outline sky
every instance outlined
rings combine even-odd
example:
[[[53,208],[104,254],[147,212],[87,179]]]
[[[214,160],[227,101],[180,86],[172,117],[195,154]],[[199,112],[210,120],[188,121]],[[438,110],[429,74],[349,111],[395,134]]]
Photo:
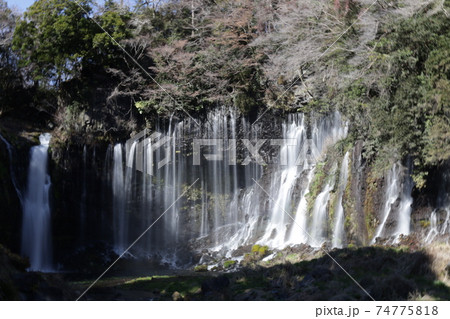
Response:
[[[9,8],[11,8],[15,7],[21,11],[22,12],[34,2],[34,0],[6,0],[7,3]]]
[[[17,8],[20,12],[24,12],[35,0],[5,0],[7,3],[9,8]],[[97,3],[103,3],[103,0],[96,0]],[[124,3],[130,2],[128,1],[124,1]]]

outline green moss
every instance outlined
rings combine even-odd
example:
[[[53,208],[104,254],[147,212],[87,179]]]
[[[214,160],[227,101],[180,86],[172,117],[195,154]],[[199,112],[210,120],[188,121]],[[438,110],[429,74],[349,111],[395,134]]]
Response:
[[[228,260],[224,262],[224,268],[230,268],[236,264],[236,260]]]
[[[268,246],[254,245],[253,247],[252,245],[251,253],[247,253],[244,255],[243,264],[245,266],[255,266],[258,261],[259,261],[270,253],[269,247]]]
[[[365,199],[364,204],[364,210],[365,222],[369,238],[371,238],[374,236],[377,225],[377,221],[375,211],[375,198],[377,194],[379,182],[376,174],[372,170],[368,175],[366,182],[367,187]]]
[[[315,173],[312,181],[310,185],[310,189],[308,195],[307,201],[308,205],[308,213],[312,210],[315,200],[320,192],[323,186],[324,181],[326,177],[325,168],[325,162],[324,162],[316,164]]]
[[[262,257],[266,257],[264,256],[268,255],[269,250],[268,246],[261,246],[258,251],[258,254]]]
[[[255,246],[252,246],[252,251],[251,249],[252,254],[262,258],[263,256],[264,258],[267,254],[268,256],[269,248],[268,246],[253,245]]]
[[[429,227],[431,223],[430,220],[420,220],[419,222],[422,228],[427,228]]]
[[[194,271],[197,272],[204,272],[208,271],[208,266],[206,265],[198,265],[194,267]]]
[[[330,194],[328,213],[329,215],[328,221],[329,225],[329,229],[334,229],[335,216],[334,215],[336,208],[338,196],[337,197],[337,192],[335,192]]]
[[[251,251],[253,253],[257,253],[259,251],[260,247],[260,245],[253,245]]]

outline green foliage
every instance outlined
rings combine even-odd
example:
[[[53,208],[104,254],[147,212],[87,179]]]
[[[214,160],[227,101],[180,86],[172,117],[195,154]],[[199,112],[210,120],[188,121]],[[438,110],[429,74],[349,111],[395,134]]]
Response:
[[[417,187],[425,187],[429,168],[450,159],[450,65],[450,22],[442,9],[431,14],[429,6],[411,17],[394,20],[380,25],[377,37],[370,45],[369,64],[360,77],[348,85],[323,79],[319,85],[313,78],[324,68],[350,74],[357,70],[349,60],[354,56],[353,41],[359,29],[355,26],[339,40],[339,45],[325,54],[315,68],[305,62],[298,71],[297,58],[282,48],[296,45],[311,35],[318,43],[310,43],[312,48],[319,47],[330,41],[329,35],[315,33],[323,27],[321,17],[304,15],[303,9],[291,3],[284,3],[278,8],[272,7],[261,17],[263,10],[254,1],[246,0],[236,3],[223,1],[203,2],[193,9],[189,1],[168,1],[155,8],[141,2],[133,12],[120,8],[112,0],[106,2],[103,12],[94,12],[92,0],[37,0],[14,25],[15,18],[2,0],[0,4],[2,24],[0,54],[0,112],[13,102],[24,82],[21,73],[39,87],[34,102],[40,107],[45,104],[67,107],[78,101],[86,112],[94,104],[105,113],[102,117],[117,126],[126,126],[123,114],[150,122],[155,118],[183,111],[196,112],[223,105],[234,106],[244,113],[252,113],[270,101],[277,107],[302,111],[326,112],[337,105],[351,123],[349,142],[364,140],[364,156],[380,173],[394,161],[410,156],[414,159],[414,180]],[[332,33],[348,26],[358,18],[362,8],[354,1],[339,1],[340,5],[334,8],[332,2],[320,10],[336,14],[337,22],[330,24],[325,20],[326,30]],[[315,198],[324,182],[325,174],[318,167],[309,197]],[[272,18],[278,15],[295,24],[300,16],[296,29],[274,30],[273,26],[283,24]],[[60,126],[77,119],[71,109],[55,114],[61,118]],[[129,59],[116,42],[120,43],[142,66],[144,72]],[[304,74],[293,89],[286,90],[293,82],[291,72]],[[300,105],[295,105],[297,91],[310,97]],[[66,133],[79,131],[76,124],[70,124]],[[391,1],[390,6],[399,7],[400,1]],[[111,109],[110,101],[123,106]],[[107,86],[109,91],[97,93]],[[123,103],[123,97],[127,97],[129,104]],[[111,112],[116,121],[109,121]],[[371,11],[380,9],[375,4]],[[449,8],[449,0],[443,6]],[[154,83],[148,74],[159,83]]]
[[[13,12],[9,9],[5,1],[0,0],[0,26],[1,24],[0,33],[0,116],[5,112],[9,111],[23,102],[22,78],[17,66],[17,57],[12,53],[11,45],[12,35],[14,31],[16,17]]]
[[[150,100],[146,101],[139,101],[135,102],[135,106],[138,111],[140,114],[144,114],[150,112],[150,110],[154,110],[158,114],[162,115],[167,113],[169,111],[164,106],[157,103],[157,101],[153,100]]]
[[[68,0],[38,0],[26,11],[23,17],[17,24],[13,39],[13,47],[20,55],[20,66],[29,68],[33,79],[45,85],[58,84],[78,76],[85,70],[92,70],[93,66],[104,68],[117,62],[117,58],[120,51],[115,42],[104,31],[108,32],[116,41],[120,41],[129,36],[125,22],[127,17],[120,14],[115,11],[107,11],[98,17],[94,17],[99,25],[90,18],[92,14],[92,0],[84,0],[76,2]]]
[[[315,200],[322,190],[324,184],[330,176],[327,173],[327,160],[320,162],[316,165],[314,175],[310,185],[309,192],[307,195],[307,204],[308,202],[307,208],[308,212],[311,212],[313,208]]]
[[[377,42],[371,58],[373,62],[372,68],[366,72],[364,80],[358,80],[346,88],[341,95],[342,99],[342,109],[348,116],[353,124],[351,133],[354,139],[366,139],[365,158],[376,159],[375,166],[378,171],[382,171],[394,161],[411,155],[414,159],[415,173],[414,179],[417,187],[425,187],[427,166],[436,165],[450,158],[450,96],[449,92],[450,86],[450,21],[442,11],[432,16],[423,13],[382,26],[383,33]]]
[[[64,0],[38,0],[26,11],[22,19],[17,25],[13,40],[13,48],[19,52],[22,58],[21,66],[32,67],[32,75],[35,80],[44,82],[59,81],[64,77],[69,77],[81,69],[81,59],[88,54],[92,47],[90,41],[85,41],[92,32],[92,25],[87,15],[92,11],[90,0],[84,0],[80,2],[86,13],[75,2]]]

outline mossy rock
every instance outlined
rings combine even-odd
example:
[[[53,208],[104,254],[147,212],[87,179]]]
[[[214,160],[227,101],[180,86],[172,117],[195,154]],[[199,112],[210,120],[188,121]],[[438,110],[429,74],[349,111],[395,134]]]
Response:
[[[257,253],[259,250],[261,246],[259,245],[253,245],[251,251],[253,253]]]
[[[194,267],[194,271],[197,272],[207,272],[208,270],[208,266],[206,265],[198,265]]]
[[[430,220],[420,220],[419,222],[421,227],[423,228],[427,228],[429,227],[431,223]]]
[[[270,253],[269,248],[268,246],[254,245],[253,247],[252,245],[251,253],[248,253],[244,255],[243,265],[247,265],[258,262]]]
[[[261,258],[262,258],[268,255],[269,253],[269,247],[267,246],[254,245],[253,247],[252,245],[252,251],[251,249],[252,254]]]
[[[236,260],[226,260],[223,265],[224,268],[226,269],[231,268],[236,264]]]

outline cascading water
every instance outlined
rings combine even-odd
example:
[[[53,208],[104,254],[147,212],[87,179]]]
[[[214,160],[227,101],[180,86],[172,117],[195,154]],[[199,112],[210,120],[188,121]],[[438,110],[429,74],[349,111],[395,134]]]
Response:
[[[114,252],[121,255],[136,238],[164,212],[164,217],[131,249],[130,256],[154,258],[174,266],[190,262],[192,250],[230,257],[254,244],[266,245],[274,249],[281,249],[289,245],[308,244],[317,248],[330,241],[331,247],[342,248],[346,245],[344,200],[348,184],[350,167],[354,169],[350,150],[342,158],[336,158],[334,152],[324,156],[327,148],[346,136],[348,128],[337,112],[321,117],[315,115],[291,114],[286,120],[275,123],[271,132],[263,132],[262,125],[251,125],[245,117],[237,117],[237,111],[223,108],[210,113],[202,127],[195,126],[189,120],[178,121],[175,117],[157,127],[155,132],[145,132],[124,144],[111,145],[107,150],[101,176],[105,185],[101,185],[101,200],[111,204],[106,207],[101,206],[99,219],[106,225],[103,231],[111,234]],[[33,270],[51,270],[50,215],[48,200],[50,180],[46,173],[46,160],[49,136],[43,134],[40,146],[33,147],[28,188],[24,198],[23,254],[31,257]],[[397,162],[387,174],[384,203],[375,237],[389,237],[409,234],[413,184],[410,175],[412,168],[406,169]],[[90,172],[95,170],[95,157],[85,146],[82,157],[83,172],[80,176],[79,187],[80,238],[83,244],[91,239],[92,204]],[[444,194],[432,214],[430,229],[426,241],[430,241],[450,231],[450,205]],[[267,148],[262,147],[257,153],[269,164],[257,165],[257,156],[249,147],[258,144],[258,137],[265,141]],[[198,153],[193,152],[192,145],[195,139],[205,139]],[[199,182],[177,201],[180,196],[198,176]],[[193,165],[194,157],[200,153],[201,165]],[[29,221],[38,216],[45,217],[45,222]],[[31,198],[41,190],[40,202]],[[274,158],[274,154],[278,154],[275,161],[269,163],[268,158]],[[11,146],[5,141],[11,158]],[[278,139],[270,140],[272,133]],[[233,155],[237,155],[237,161],[233,161]],[[183,255],[188,257],[180,261]]]
[[[406,175],[403,180],[404,182],[400,196],[400,203],[398,211],[397,226],[394,233],[397,241],[400,235],[410,235],[410,219],[413,201],[413,199],[411,195],[414,184],[410,174],[412,171],[412,162],[410,158],[408,160],[408,169]]]
[[[430,217],[430,230],[427,235],[425,239],[425,242],[428,243],[432,242],[440,233],[439,227],[437,219],[437,214],[436,210],[433,210]]]
[[[175,124],[170,121],[169,126],[168,135],[171,139],[166,148],[166,156],[171,160],[163,169],[164,173],[163,177],[164,185],[162,189],[164,201],[163,208],[164,210],[169,209],[164,216],[164,224],[165,228],[164,237],[165,246],[172,249],[165,254],[164,258],[166,262],[173,264],[176,259],[176,250],[177,244],[180,239],[179,234],[179,225],[180,227],[179,212],[180,208],[179,203],[176,199],[181,195],[184,178],[184,171],[185,173],[183,158],[181,157],[177,157],[177,138],[179,133],[182,129],[182,123]]]
[[[340,116],[337,112],[329,116],[314,120],[311,126],[311,139],[307,140],[307,128],[304,114],[297,114],[288,119],[288,124],[283,125],[283,131],[284,143],[281,148],[281,162],[285,161],[287,165],[279,165],[274,178],[268,191],[273,200],[270,218],[263,237],[259,242],[274,248],[282,248],[288,244],[304,243],[310,241],[306,227],[307,223],[306,213],[307,203],[306,196],[309,192],[309,187],[313,174],[313,169],[327,147],[345,137],[347,133],[347,127],[342,121]],[[314,206],[312,226],[310,232],[313,237],[312,241],[315,243],[322,240],[323,220],[329,197],[329,192],[334,188],[331,182],[318,197]],[[293,222],[291,217],[286,214],[294,215],[292,211],[293,204],[291,195],[295,186],[299,182],[299,178],[308,170],[306,187],[302,191]]]
[[[395,163],[387,175],[387,185],[385,195],[385,202],[382,215],[382,219],[372,240],[372,245],[378,237],[382,238],[389,237],[394,235],[396,241],[400,234],[408,235],[410,230],[410,218],[412,201],[411,192],[413,187],[413,183],[409,173],[412,168],[406,169],[399,163]],[[386,228],[387,221],[391,219],[396,220],[396,227],[394,230]]]
[[[49,200],[49,195],[51,184],[50,177],[47,172],[48,149],[51,135],[46,133],[39,136],[40,145],[32,147],[30,153],[30,161],[27,190],[24,197],[23,206],[22,248],[22,254],[30,258],[30,270],[37,271],[52,271],[52,253],[51,230],[51,216]]]
[[[186,176],[186,164],[183,157],[179,156],[177,140],[183,129],[183,122],[175,123],[171,121],[168,126],[167,134],[155,132],[151,137],[146,131],[124,144],[116,144],[113,151],[112,166],[112,178],[107,180],[112,184],[114,252],[121,255],[128,247],[152,222],[166,211],[156,227],[127,253],[133,255],[155,256],[173,265],[175,259],[174,254],[179,240],[180,215],[179,217],[180,203],[176,200],[182,192]]]
[[[315,172],[315,171],[312,167],[308,173],[305,187],[302,191],[301,198],[296,210],[294,223],[291,228],[291,232],[289,242],[290,244],[307,243],[309,238],[307,230],[308,217],[307,210],[308,205],[307,196],[309,192],[310,185]]]
[[[208,219],[208,208],[206,196],[206,192],[202,192],[201,197],[201,214],[200,233],[200,237],[203,237],[208,235],[208,230],[209,226]],[[201,184],[201,189],[205,189],[205,186],[203,180]]]
[[[346,136],[347,129],[338,112],[324,117],[313,117],[309,119],[303,114],[291,115],[282,126],[282,140],[272,140],[272,148],[279,147],[279,161],[270,164],[270,173],[262,177],[263,168],[254,162],[256,158],[247,145],[257,145],[260,127],[251,125],[242,117],[240,124],[234,110],[220,109],[209,114],[205,125],[200,128],[195,126],[188,120],[181,122],[170,121],[165,129],[159,128],[154,134],[144,133],[138,135],[126,145],[127,152],[124,159],[122,144],[115,145],[113,153],[112,176],[114,246],[116,253],[121,253],[132,238],[136,238],[143,230],[165,210],[169,209],[151,232],[133,248],[133,254],[155,255],[173,265],[174,254],[191,240],[198,241],[194,246],[227,253],[242,246],[258,242],[276,248],[282,248],[287,245],[307,242],[307,227],[310,223],[306,212],[309,187],[314,175],[316,163],[320,160],[326,148]],[[205,143],[200,150],[200,165],[193,165],[193,155],[185,152],[187,143],[179,140],[201,139]],[[328,197],[333,186],[330,182],[326,187],[328,194],[319,197],[315,206],[322,207],[313,214],[313,219],[322,224],[328,204]],[[200,181],[196,187],[180,201],[175,201],[186,186],[198,177]],[[267,196],[252,180],[264,179],[272,201],[267,200]],[[293,207],[298,211],[295,215],[296,222],[302,225],[303,230],[297,227],[285,212],[294,216]],[[240,155],[244,157],[235,161],[236,143],[241,143]],[[189,214],[183,213],[188,208]],[[268,212],[268,219],[263,218]],[[322,228],[316,225],[312,228]]]
[[[332,247],[341,248],[345,245],[345,237],[344,222],[345,218],[344,214],[344,210],[342,202],[345,189],[347,185],[348,180],[349,164],[349,157],[351,153],[347,152],[344,157],[341,166],[339,180],[338,195],[337,202],[334,214],[335,216],[333,236],[332,243]]]
[[[312,214],[311,233],[310,231],[311,237],[309,242],[312,247],[319,247],[328,239],[327,232],[327,221],[328,207],[330,196],[330,192],[333,190],[335,181],[334,178],[335,167],[331,172],[329,180],[322,191],[317,197],[315,201]]]
[[[399,183],[400,165],[397,163],[392,167],[387,176],[387,186],[385,194],[385,202],[383,211],[382,216],[382,221],[378,227],[374,237],[371,243],[375,243],[375,239],[383,235],[384,227],[391,211],[392,207],[391,207],[397,199],[400,191],[399,188],[400,187]]]
[[[283,125],[283,145],[281,146],[279,171],[277,173],[271,184],[271,196],[273,200],[270,217],[265,235],[260,242],[270,245],[272,247],[282,247],[286,242],[286,237],[288,226],[292,221],[286,213],[290,213],[291,197],[293,188],[298,177],[299,171],[302,172],[306,165],[306,153],[308,148],[307,141],[305,121],[304,116],[301,116],[298,122],[294,120],[291,123]],[[301,167],[297,160],[301,160],[303,165]]]
[[[430,229],[425,239],[425,243],[429,243],[441,236],[449,235],[450,233],[450,171],[445,170],[441,176],[440,185],[437,198],[437,204],[436,202],[437,209],[433,210],[430,217]]]
[[[112,183],[113,201],[113,222],[114,244],[114,249],[117,254],[122,254],[126,247],[126,237],[127,228],[125,212],[126,197],[123,167],[123,158],[122,145],[118,144],[114,146]]]

